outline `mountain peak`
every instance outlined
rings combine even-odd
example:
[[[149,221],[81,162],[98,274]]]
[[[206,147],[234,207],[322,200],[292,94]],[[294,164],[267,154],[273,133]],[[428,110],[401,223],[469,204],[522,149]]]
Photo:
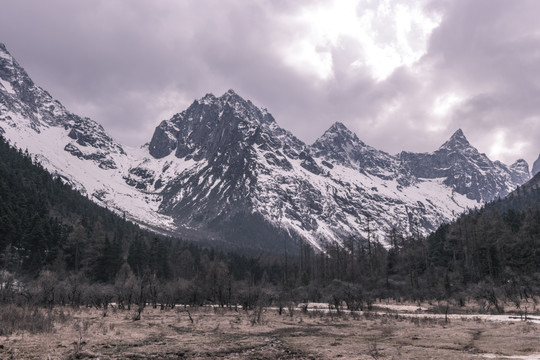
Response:
[[[441,147],[442,148],[448,148],[452,149],[459,148],[467,148],[471,146],[471,145],[464,134],[465,133],[461,130],[463,129],[458,129],[450,138],[449,140],[444,143]]]
[[[230,89],[220,97],[216,97],[213,93],[208,93],[202,98],[198,102],[203,104],[222,103],[234,103],[247,104],[251,104],[251,102],[245,100],[232,89]]]
[[[509,167],[510,173],[511,178],[514,183],[521,184],[526,183],[531,177],[529,170],[529,166],[527,162],[523,159],[518,159]]]
[[[522,183],[526,181],[530,178],[529,168],[529,164],[523,159],[517,159],[510,167],[510,169],[515,172],[517,172],[525,175],[526,177],[522,182],[521,180]]]
[[[316,157],[323,158],[334,163],[355,169],[364,174],[368,173],[386,180],[393,179],[399,176],[398,162],[397,159],[386,153],[373,148],[361,141],[355,133],[350,130],[341,122],[336,122],[310,147]]]
[[[180,158],[190,155],[198,159],[209,158],[218,153],[225,154],[233,144],[240,145],[255,136],[259,136],[261,131],[271,132],[277,128],[274,118],[265,110],[257,107],[249,100],[245,100],[234,91],[230,89],[218,98],[210,93],[205,95],[202,99],[194,101],[190,107],[172,118],[163,122],[156,128],[149,147],[151,155],[156,158],[161,158],[166,156],[176,149],[175,155]]]
[[[350,130],[342,123],[338,121],[334,123],[333,123],[331,127],[327,130],[329,131],[334,132],[340,132],[345,131],[350,132]]]
[[[454,132],[455,133],[451,136],[451,140],[466,141],[468,142],[467,139],[464,134],[463,130],[460,127],[458,130]]]
[[[212,93],[208,93],[206,94],[202,97],[203,102],[205,100],[215,100],[216,98],[216,96]]]
[[[246,101],[232,89],[229,89],[228,91],[223,94],[220,98],[221,99],[227,100],[230,99],[240,100],[244,102]]]
[[[523,166],[527,165],[528,167],[528,163],[523,159],[521,158],[517,160],[511,165],[515,167]]]
[[[357,137],[357,135],[350,130],[341,122],[335,122],[322,134],[312,145],[312,147],[317,154],[332,152],[330,153],[338,152],[342,153],[346,152],[344,147],[349,146],[355,147],[356,146],[363,147],[367,146]]]
[[[327,137],[331,136],[332,137],[338,136],[342,138],[351,139],[358,141],[356,134],[346,127],[343,123],[339,122],[335,122],[325,132],[321,137],[321,139]]]

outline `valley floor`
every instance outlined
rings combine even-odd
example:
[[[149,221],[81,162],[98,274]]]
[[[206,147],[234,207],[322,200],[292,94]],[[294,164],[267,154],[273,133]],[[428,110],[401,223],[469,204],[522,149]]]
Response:
[[[52,328],[45,332],[35,333],[20,330],[8,335],[5,328],[0,330],[0,358],[7,359],[338,359],[540,359],[540,323],[520,320],[519,316],[502,321],[492,318],[454,315],[446,319],[444,314],[429,317],[412,305],[408,313],[401,312],[408,307],[386,309],[379,307],[376,312],[338,314],[321,310],[303,311],[285,309],[281,316],[276,309],[258,309],[248,311],[208,307],[187,309],[183,307],[163,310],[146,307],[138,321],[133,321],[136,311],[109,309],[105,317],[103,310],[83,308],[77,309],[56,307],[52,310],[43,310],[46,316],[55,319]]]

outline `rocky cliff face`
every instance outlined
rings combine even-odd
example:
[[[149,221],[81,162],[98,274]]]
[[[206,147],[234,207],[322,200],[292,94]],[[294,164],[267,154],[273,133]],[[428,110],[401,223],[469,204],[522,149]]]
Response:
[[[434,153],[419,154],[406,152],[393,156],[367,145],[341,123],[334,123],[313,145],[307,145],[279,126],[270,113],[247,101],[231,90],[219,97],[208,94],[157,127],[148,146],[134,149],[118,144],[97,122],[70,113],[44,90],[35,85],[4,47],[0,45],[0,132],[13,143],[35,155],[45,167],[97,201],[148,227],[172,234],[219,240],[242,247],[280,250],[287,241],[301,239],[320,249],[328,242],[340,242],[350,236],[376,236],[381,242],[392,228],[408,233],[418,232],[426,234],[468,208],[504,195],[529,178],[528,165],[522,159],[510,166],[491,161],[472,146],[460,129]]]
[[[315,175],[322,174],[323,170],[312,157],[307,146],[287,131],[279,127],[272,116],[266,111],[241,98],[234,91],[230,90],[219,98],[210,94],[195,102],[185,111],[160,124],[154,133],[149,146],[150,154],[157,159],[169,159],[173,163],[183,163],[188,167],[180,172],[168,166],[164,171],[150,171],[153,164],[146,162],[137,167],[137,172],[154,174],[146,182],[146,189],[159,187],[163,196],[160,211],[174,218],[179,225],[200,228],[210,228],[218,233],[225,229],[232,229],[242,221],[244,227],[255,218],[268,223],[276,229],[281,227],[284,232],[289,228],[282,223],[291,220],[286,214],[294,213],[294,221],[302,228],[311,228],[314,221],[310,216],[310,211],[299,215],[293,208],[318,196],[306,176],[295,176],[298,171]],[[245,237],[254,237],[250,230],[243,234],[227,230],[235,234],[228,241],[250,241]],[[311,238],[313,245],[318,243]]]
[[[402,167],[399,159],[384,152],[375,149],[362,142],[355,134],[345,127],[342,123],[336,122],[310,147],[317,158],[325,159],[328,164],[328,162],[335,163],[358,171],[363,174],[375,176],[384,180],[397,180],[402,186],[410,185],[414,180],[408,172]]]
[[[523,160],[519,160],[513,165],[509,167],[497,161],[493,162],[484,154],[479,153],[468,141],[460,128],[456,133],[435,152],[420,154],[403,152],[399,155],[403,165],[410,173],[419,178],[429,179],[444,178],[443,183],[459,193],[479,202],[486,202],[499,197],[503,197],[530,177],[527,163]]]

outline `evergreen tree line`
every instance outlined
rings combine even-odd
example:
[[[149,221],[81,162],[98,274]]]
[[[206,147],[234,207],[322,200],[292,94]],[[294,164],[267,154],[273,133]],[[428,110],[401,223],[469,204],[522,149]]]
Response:
[[[0,254],[0,301],[33,303],[51,306],[55,304],[106,306],[114,301],[120,307],[130,308],[133,304],[161,306],[216,304],[227,306],[243,305],[247,309],[264,303],[278,305],[280,309],[291,302],[324,301],[338,306],[345,303],[350,309],[362,309],[378,298],[454,300],[462,304],[471,299],[480,300],[495,311],[503,311],[505,301],[519,305],[532,299],[540,290],[539,266],[540,262],[540,189],[524,186],[509,197],[471,211],[449,224],[445,224],[427,238],[417,235],[405,236],[396,230],[389,231],[384,240],[391,246],[385,248],[375,236],[369,218],[366,225],[367,236],[345,238],[342,244],[328,244],[323,252],[315,252],[309,244],[298,244],[299,252],[263,253],[247,253],[229,252],[176,239],[155,235],[98,206],[49,174],[27,154],[0,141]]]

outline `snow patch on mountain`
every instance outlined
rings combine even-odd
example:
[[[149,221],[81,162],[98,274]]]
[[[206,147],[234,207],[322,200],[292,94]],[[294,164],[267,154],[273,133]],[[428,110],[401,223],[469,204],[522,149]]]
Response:
[[[16,93],[13,88],[11,84],[11,83],[0,78],[0,86],[2,86],[8,94],[15,95],[16,95]]]
[[[131,220],[156,228],[162,228],[168,231],[174,230],[171,218],[158,213],[160,198],[159,194],[149,192],[143,193],[125,183],[122,175],[128,170],[131,163],[137,161],[137,157],[124,154],[109,154],[118,165],[118,169],[105,169],[98,166],[93,162],[72,155],[64,150],[61,144],[71,144],[72,140],[66,133],[65,128],[55,127],[43,128],[38,137],[32,128],[21,126],[5,126],[5,138],[9,139],[11,143],[18,148],[26,150],[51,173],[60,177],[89,198]],[[24,124],[26,119],[11,113],[11,118],[20,124]],[[134,149],[133,153],[138,153]]]

